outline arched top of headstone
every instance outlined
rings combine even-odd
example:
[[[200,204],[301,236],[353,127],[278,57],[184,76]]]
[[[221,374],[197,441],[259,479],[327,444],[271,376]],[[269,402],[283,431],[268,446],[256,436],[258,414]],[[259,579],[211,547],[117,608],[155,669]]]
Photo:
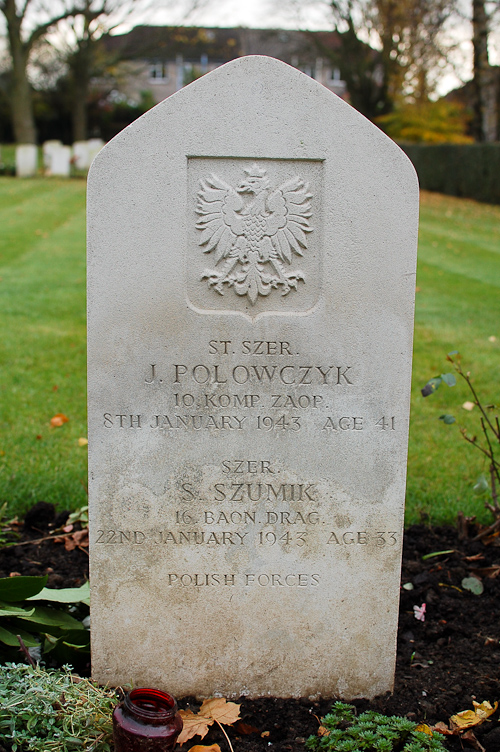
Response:
[[[415,183],[417,179],[413,166],[404,152],[376,126],[346,102],[309,76],[281,61],[271,57],[255,55],[242,57],[216,68],[161,102],[125,129],[110,142],[96,161],[96,165],[116,148],[157,134],[156,150],[173,146],[172,142],[162,144],[161,133],[197,153],[202,149],[211,153],[220,152],[223,145],[227,154],[241,155],[252,152],[266,158],[278,158],[286,152],[287,157],[300,158],[304,156],[321,159],[341,153],[346,158],[345,150],[352,150],[353,156],[358,155],[364,165],[389,160],[388,168],[412,175]]]

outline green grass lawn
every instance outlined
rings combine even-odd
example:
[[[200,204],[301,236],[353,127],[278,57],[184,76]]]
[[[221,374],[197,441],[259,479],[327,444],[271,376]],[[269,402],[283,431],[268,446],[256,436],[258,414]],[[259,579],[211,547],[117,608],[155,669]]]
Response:
[[[86,436],[85,303],[85,181],[52,179],[24,180],[0,177],[0,318],[2,335],[0,346],[0,500],[9,502],[9,513],[22,512],[39,499],[54,502],[60,509],[77,507],[86,503],[86,448],[78,446],[78,438]],[[70,420],[60,428],[50,427],[50,418],[59,413],[66,415]]]
[[[459,510],[490,519],[483,509],[484,499],[473,495],[472,486],[480,473],[488,470],[482,455],[460,437],[459,426],[467,427],[472,435],[479,430],[478,408],[469,413],[461,407],[464,402],[471,399],[464,381],[453,388],[443,386],[433,395],[425,399],[420,396],[420,389],[430,377],[451,370],[445,358],[448,351],[459,350],[465,367],[474,376],[474,386],[489,404],[500,401],[500,207],[423,192],[421,202],[412,393],[407,494],[407,520],[413,521],[426,512],[432,520],[453,522]],[[456,424],[446,425],[437,418],[444,413],[453,413],[457,420]]]
[[[10,514],[21,513],[38,500],[54,502],[58,508],[75,508],[86,503],[86,447],[79,446],[78,439],[86,436],[85,329],[85,182],[76,180],[21,180],[0,177],[0,320],[2,328],[0,351],[0,504],[7,500]],[[426,513],[433,522],[453,522],[458,510],[489,519],[483,509],[484,499],[473,495],[472,486],[479,474],[487,469],[480,454],[466,444],[458,433],[460,424],[477,431],[477,409],[469,413],[460,407],[470,397],[462,383],[451,389],[445,386],[425,400],[419,390],[430,377],[450,370],[445,358],[449,350],[460,350],[468,369],[474,373],[475,385],[488,402],[499,401],[500,367],[500,208],[433,194],[422,195],[408,481],[407,522],[417,521]],[[62,427],[51,428],[49,420],[60,412],[70,419]],[[437,419],[444,412],[455,414],[458,423],[449,426]]]

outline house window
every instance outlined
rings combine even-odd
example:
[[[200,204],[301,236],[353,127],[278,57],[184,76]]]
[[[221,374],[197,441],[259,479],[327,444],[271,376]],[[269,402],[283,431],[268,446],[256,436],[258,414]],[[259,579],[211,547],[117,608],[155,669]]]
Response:
[[[169,79],[167,63],[163,62],[155,62],[150,65],[149,72],[149,77],[151,81],[163,82]]]
[[[330,73],[330,81],[340,81],[341,79],[341,73],[339,68],[333,68]]]

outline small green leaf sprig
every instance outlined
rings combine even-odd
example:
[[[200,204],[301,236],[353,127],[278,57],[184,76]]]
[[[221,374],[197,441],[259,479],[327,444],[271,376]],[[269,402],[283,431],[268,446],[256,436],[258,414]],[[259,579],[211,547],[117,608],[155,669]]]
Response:
[[[434,732],[432,736],[417,730],[417,724],[405,718],[393,716],[389,717],[369,710],[356,718],[354,706],[337,701],[332,707],[331,712],[322,719],[323,728],[327,731],[320,737],[311,735],[306,743],[306,747],[313,752],[392,752],[396,750],[403,752],[447,752],[441,741],[442,736]]]
[[[48,670],[23,664],[8,663],[0,666],[0,742],[6,742],[14,752],[20,750],[31,752],[72,752],[79,750],[89,752],[110,752],[112,748],[112,711],[117,702],[116,694],[111,690],[101,688],[89,680],[71,675],[71,667],[66,666],[61,670]]]

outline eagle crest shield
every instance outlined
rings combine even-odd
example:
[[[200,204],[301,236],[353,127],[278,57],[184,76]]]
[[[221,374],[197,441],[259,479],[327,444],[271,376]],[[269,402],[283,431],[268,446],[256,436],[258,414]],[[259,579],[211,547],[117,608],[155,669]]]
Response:
[[[200,179],[196,205],[198,242],[206,254],[211,254],[215,266],[204,269],[200,279],[222,297],[228,289],[240,296],[245,296],[252,307],[260,297],[268,297],[274,289],[284,296],[299,290],[299,286],[306,283],[305,273],[295,265],[308,249],[308,234],[314,231],[310,222],[312,215],[310,185],[297,175],[273,188],[266,169],[255,163],[244,169],[244,176],[235,188],[214,173]]]

